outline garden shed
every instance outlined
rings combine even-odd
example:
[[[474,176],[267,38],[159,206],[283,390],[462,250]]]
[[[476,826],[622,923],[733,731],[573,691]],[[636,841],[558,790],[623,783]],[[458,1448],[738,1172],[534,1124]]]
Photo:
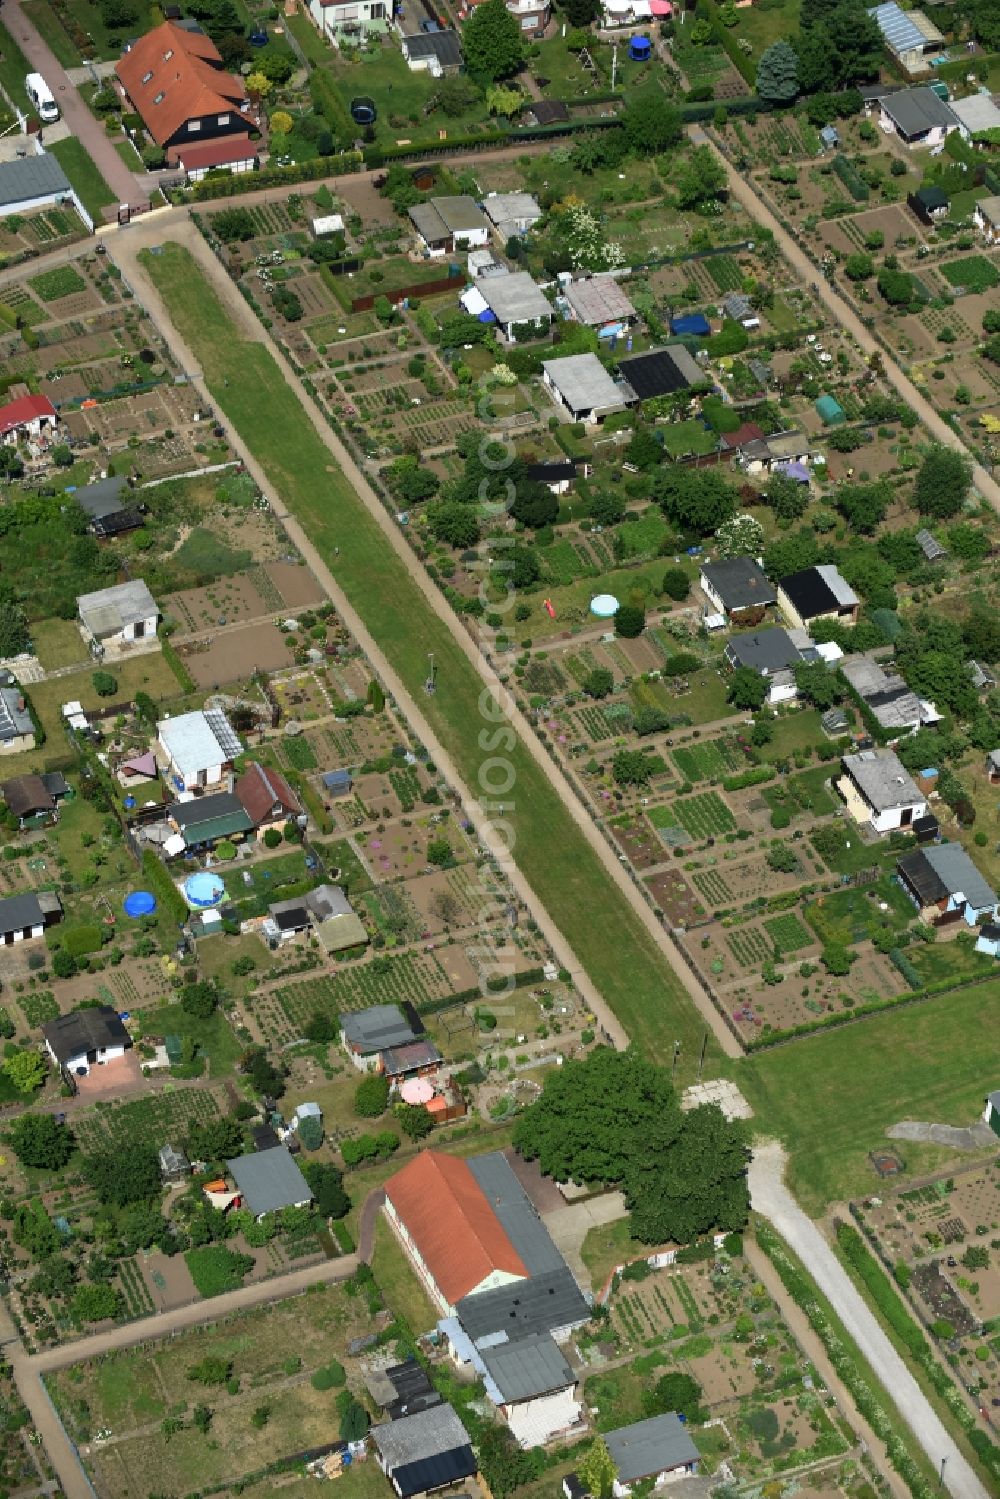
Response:
[[[815,401],[815,410],[826,425],[839,425],[846,420],[845,412],[837,400],[830,394],[824,394]]]

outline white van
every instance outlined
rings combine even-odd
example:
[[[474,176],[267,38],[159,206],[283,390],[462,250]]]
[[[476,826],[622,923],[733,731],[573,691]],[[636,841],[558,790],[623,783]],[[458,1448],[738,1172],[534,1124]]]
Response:
[[[25,80],[25,90],[42,123],[52,123],[59,119],[60,111],[52,93],[41,74],[36,72],[28,74]]]

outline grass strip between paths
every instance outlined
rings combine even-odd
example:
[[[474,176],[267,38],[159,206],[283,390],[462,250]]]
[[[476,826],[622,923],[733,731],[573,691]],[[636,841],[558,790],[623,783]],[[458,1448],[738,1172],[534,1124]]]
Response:
[[[168,242],[155,257],[143,253],[143,263],[181,336],[198,359],[212,396],[265,470],[278,496],[305,528],[350,601],[422,709],[474,795],[481,795],[479,768],[492,754],[510,763],[515,779],[506,801],[514,802],[515,860],[637,1046],[651,1059],[668,1060],[675,1038],[682,1043],[677,1080],[694,1071],[706,1028],[680,981],[581,833],[540,767],[513,732],[502,738],[478,708],[482,682],[444,622],[433,612],[413,578],[332,457],[265,345],[243,338],[221,300],[188,250]],[[438,686],[434,698],[423,697],[429,651],[434,651]],[[710,1034],[708,1057],[718,1061],[718,1047]]]

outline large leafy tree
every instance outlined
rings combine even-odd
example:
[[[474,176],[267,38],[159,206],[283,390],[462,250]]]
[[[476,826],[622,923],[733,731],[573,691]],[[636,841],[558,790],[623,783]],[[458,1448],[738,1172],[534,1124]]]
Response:
[[[876,74],[882,57],[883,45],[881,33],[875,21],[868,13],[863,0],[805,0],[800,19],[800,33],[796,45],[799,61],[798,75],[801,88],[808,93],[842,90]]]
[[[506,8],[505,0],[484,0],[483,4],[477,5],[463,27],[462,42],[467,69],[472,78],[483,84],[490,84],[513,75],[521,68],[524,57],[522,35],[516,19]]]
[[[725,169],[711,146],[704,145],[697,147],[688,154],[683,163],[677,182],[677,202],[681,208],[700,208],[717,198],[725,188],[727,179]]]
[[[74,1136],[64,1123],[57,1122],[53,1115],[28,1113],[16,1119],[9,1132],[9,1143],[22,1164],[39,1169],[58,1170],[65,1166],[72,1154],[75,1144]]]
[[[764,678],[751,667],[742,666],[735,669],[730,675],[727,688],[727,700],[741,711],[755,711],[763,705],[767,692],[767,685]]]
[[[756,77],[756,91],[759,97],[775,105],[789,104],[799,92],[798,69],[798,56],[790,44],[782,40],[767,48],[761,56]]]
[[[716,469],[682,468],[676,465],[666,465],[654,474],[651,484],[652,493],[667,519],[680,529],[704,536],[714,533],[736,510],[736,492]]]
[[[687,1241],[716,1226],[728,1229],[742,1227],[747,1217],[746,1148],[742,1127],[727,1122],[718,1107],[706,1106],[686,1114],[681,1110],[666,1070],[630,1054],[599,1048],[582,1061],[574,1061],[549,1076],[540,1099],[520,1117],[515,1129],[514,1144],[528,1159],[538,1159],[542,1171],[556,1179],[620,1185],[632,1214],[631,1233],[646,1242]]]
[[[85,1174],[102,1203],[121,1206],[150,1199],[158,1195],[161,1183],[157,1153],[153,1144],[133,1144],[126,1153],[110,1149],[98,1152],[85,1158],[84,1165]]]
[[[657,155],[677,145],[683,137],[683,123],[679,111],[669,102],[661,89],[657,88],[653,91],[635,95],[620,117],[627,143],[632,154],[640,156]]]
[[[967,457],[953,449],[936,444],[928,452],[918,473],[913,494],[914,503],[921,513],[940,519],[952,518],[959,511],[971,485],[971,466]]]
[[[579,1475],[587,1492],[595,1499],[609,1499],[617,1476],[617,1468],[603,1437],[597,1436],[587,1454],[579,1465]]]

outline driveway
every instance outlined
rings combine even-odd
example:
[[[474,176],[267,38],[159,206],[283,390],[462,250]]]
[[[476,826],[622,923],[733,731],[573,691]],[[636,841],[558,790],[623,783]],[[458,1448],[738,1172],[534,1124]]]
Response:
[[[893,1401],[915,1439],[937,1470],[945,1460],[944,1488],[957,1499],[988,1499],[988,1493],[955,1443],[815,1223],[800,1208],[783,1182],[785,1155],[779,1144],[771,1143],[754,1151],[749,1177],[753,1209],[766,1217],[799,1257],[824,1295],[829,1299],[851,1337]]]
[[[71,134],[80,141],[120,203],[135,205],[149,201],[149,188],[143,185],[145,174],[140,179],[128,169],[109,140],[102,125],[91,113],[65,70],[23,12],[20,0],[7,0],[3,7],[4,22],[35,69],[45,78],[57,102]]]

